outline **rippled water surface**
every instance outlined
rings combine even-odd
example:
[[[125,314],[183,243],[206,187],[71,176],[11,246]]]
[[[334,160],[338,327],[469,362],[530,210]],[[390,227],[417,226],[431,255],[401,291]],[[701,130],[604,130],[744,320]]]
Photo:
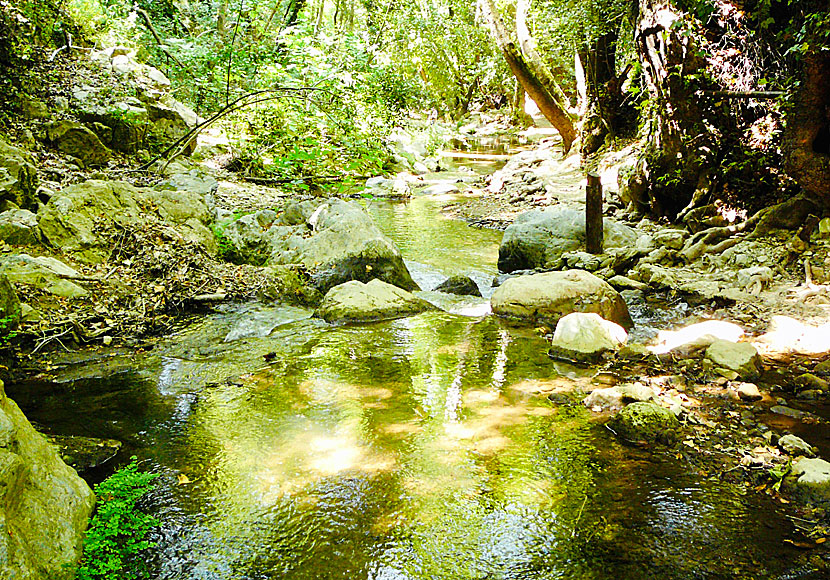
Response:
[[[58,386],[9,385],[31,417],[55,432],[122,439],[145,467],[164,474],[147,507],[163,522],[152,558],[157,577],[167,580],[284,579],[626,579],[775,578],[794,556],[782,541],[791,527],[772,503],[712,478],[698,475],[671,453],[623,448],[579,403],[581,389],[594,373],[549,360],[545,341],[530,329],[508,328],[487,314],[487,300],[441,297],[447,310],[379,324],[330,327],[300,309],[251,304],[226,307],[146,353],[130,353],[57,371]],[[439,200],[419,199],[407,205],[375,203],[369,209],[399,244],[425,290],[452,273],[470,273],[485,289],[495,271],[499,233],[475,229],[438,217]]]

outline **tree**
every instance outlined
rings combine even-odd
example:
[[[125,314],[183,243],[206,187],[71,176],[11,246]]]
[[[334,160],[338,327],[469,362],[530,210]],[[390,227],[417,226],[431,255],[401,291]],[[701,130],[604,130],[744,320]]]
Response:
[[[489,26],[493,37],[500,49],[510,69],[527,94],[533,99],[542,113],[559,132],[562,138],[565,153],[569,151],[576,137],[576,130],[570,114],[551,92],[542,80],[543,73],[535,69],[532,62],[528,62],[512,37],[508,32],[492,0],[479,0],[479,4],[483,17]]]

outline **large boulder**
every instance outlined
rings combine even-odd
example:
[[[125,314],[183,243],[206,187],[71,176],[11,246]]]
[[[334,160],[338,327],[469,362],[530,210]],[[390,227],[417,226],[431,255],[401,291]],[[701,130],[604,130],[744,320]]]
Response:
[[[276,265],[301,264],[312,273],[312,282],[323,294],[335,286],[351,280],[366,281],[378,279],[410,291],[419,289],[412,278],[397,247],[376,226],[367,212],[356,202],[333,199],[318,203],[312,213],[307,214],[308,207],[298,204],[290,206],[276,218],[273,213],[259,212],[231,224],[225,228],[224,233],[230,245],[231,256],[248,263]]]
[[[498,266],[501,271],[508,272],[525,269],[558,267],[564,253],[585,249],[585,212],[559,206],[543,210],[533,210],[517,217],[514,223],[506,229],[499,250]],[[633,247],[637,239],[637,234],[633,229],[609,219],[604,219],[604,249]]]
[[[637,441],[656,442],[671,445],[677,441],[680,424],[674,413],[670,410],[650,402],[635,402],[625,407],[608,423],[617,435],[628,441]]]
[[[47,136],[50,143],[61,152],[74,157],[81,161],[86,166],[96,166],[105,165],[111,157],[111,152],[101,141],[97,135],[84,125],[71,121],[57,121],[47,125]]]
[[[314,315],[330,323],[365,322],[384,320],[405,317],[437,308],[431,304],[396,286],[374,279],[365,284],[358,281],[350,281],[331,288],[326,295]]]
[[[793,461],[789,484],[794,486],[795,490],[807,501],[824,503],[830,501],[830,463],[820,458],[807,458],[803,457]]]
[[[80,558],[83,535],[95,502],[93,493],[85,482],[61,460],[55,447],[34,429],[14,402],[6,397],[0,382],[0,533],[0,577],[25,580],[68,580],[74,577],[74,569]]]
[[[105,107],[96,104],[81,112],[80,117],[83,122],[89,125],[103,143],[112,149],[126,153],[133,153],[144,147],[150,121],[148,112],[139,101],[137,102],[118,102],[111,106]]]
[[[38,178],[34,160],[29,154],[18,148],[10,145],[0,138],[0,201],[5,207],[9,202],[19,207],[32,209],[36,208],[37,204],[35,193],[38,186]]]
[[[491,298],[492,311],[500,316],[516,320],[555,325],[562,317],[574,312],[594,313],[621,326],[625,329],[630,329],[633,325],[628,309],[621,295],[603,280],[587,272],[579,270],[572,270],[561,272],[550,272],[518,277],[509,279],[496,289]]]
[[[213,233],[209,229],[214,219],[205,196],[199,191],[163,188],[159,189],[137,188],[127,183],[91,180],[65,188],[52,196],[47,204],[38,214],[40,228],[47,242],[85,263],[100,263],[108,258],[112,250],[111,237],[126,226],[139,227],[145,225],[150,216],[174,226],[184,240],[201,244],[209,253],[216,253],[216,244]]]
[[[171,144],[185,135],[199,123],[199,119],[195,112],[170,96],[158,102],[147,103],[146,107],[151,124],[148,129],[148,136],[163,145]],[[196,138],[188,143],[183,152],[186,155],[190,155],[196,148]]]
[[[588,361],[596,359],[605,352],[617,350],[623,346],[627,339],[627,333],[619,324],[606,320],[594,313],[574,312],[563,317],[558,321],[554,333],[550,353],[553,357],[582,361]]]

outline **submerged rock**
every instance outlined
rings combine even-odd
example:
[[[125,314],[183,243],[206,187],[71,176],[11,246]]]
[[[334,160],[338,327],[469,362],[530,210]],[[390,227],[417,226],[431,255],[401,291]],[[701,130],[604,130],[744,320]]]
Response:
[[[480,289],[474,280],[467,276],[460,275],[451,276],[451,277],[434,288],[435,291],[457,295],[482,296]]]
[[[559,206],[543,210],[533,210],[517,217],[514,223],[506,229],[499,250],[498,266],[501,271],[510,272],[515,270],[552,267],[557,265],[564,253],[585,249],[585,212]],[[633,229],[606,218],[603,223],[604,233],[604,248],[633,247],[637,239],[637,234]]]
[[[557,323],[552,341],[550,353],[553,357],[581,361],[589,361],[598,359],[600,355],[608,351],[615,351],[625,344],[627,337],[627,333],[620,325],[609,321],[594,313],[575,312],[562,317]]]
[[[30,580],[57,580],[74,578],[74,568],[81,557],[81,542],[95,501],[92,491],[76,472],[61,460],[55,447],[34,429],[14,402],[6,397],[0,384],[0,530],[0,577]]]
[[[596,313],[606,320],[614,322],[629,330],[633,325],[627,306],[619,293],[603,280],[587,272],[579,270],[571,270],[563,272],[550,272],[508,279],[496,289],[491,299],[492,310],[495,314],[508,318],[553,326],[565,315],[575,312]]]
[[[400,288],[376,279],[364,283],[357,281],[350,281],[331,288],[313,315],[331,323],[368,322],[385,320],[405,317],[436,309],[434,305]]]
[[[57,446],[62,460],[77,471],[81,473],[104,464],[115,456],[120,451],[122,444],[119,440],[103,439],[75,436],[48,436],[49,441]]]
[[[656,442],[671,445],[677,441],[680,424],[674,413],[670,410],[650,402],[635,402],[623,408],[609,423],[618,436],[630,441],[639,441]]]

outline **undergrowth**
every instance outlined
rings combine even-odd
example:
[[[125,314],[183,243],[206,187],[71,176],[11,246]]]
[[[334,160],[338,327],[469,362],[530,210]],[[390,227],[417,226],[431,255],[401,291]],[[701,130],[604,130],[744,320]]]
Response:
[[[140,472],[134,457],[132,463],[121,469],[95,487],[98,504],[97,511],[91,522],[83,544],[83,558],[77,573],[77,580],[142,580],[149,577],[144,552],[154,545],[146,538],[151,529],[159,524],[157,519],[142,512],[137,505],[139,500],[152,489],[158,474]]]

